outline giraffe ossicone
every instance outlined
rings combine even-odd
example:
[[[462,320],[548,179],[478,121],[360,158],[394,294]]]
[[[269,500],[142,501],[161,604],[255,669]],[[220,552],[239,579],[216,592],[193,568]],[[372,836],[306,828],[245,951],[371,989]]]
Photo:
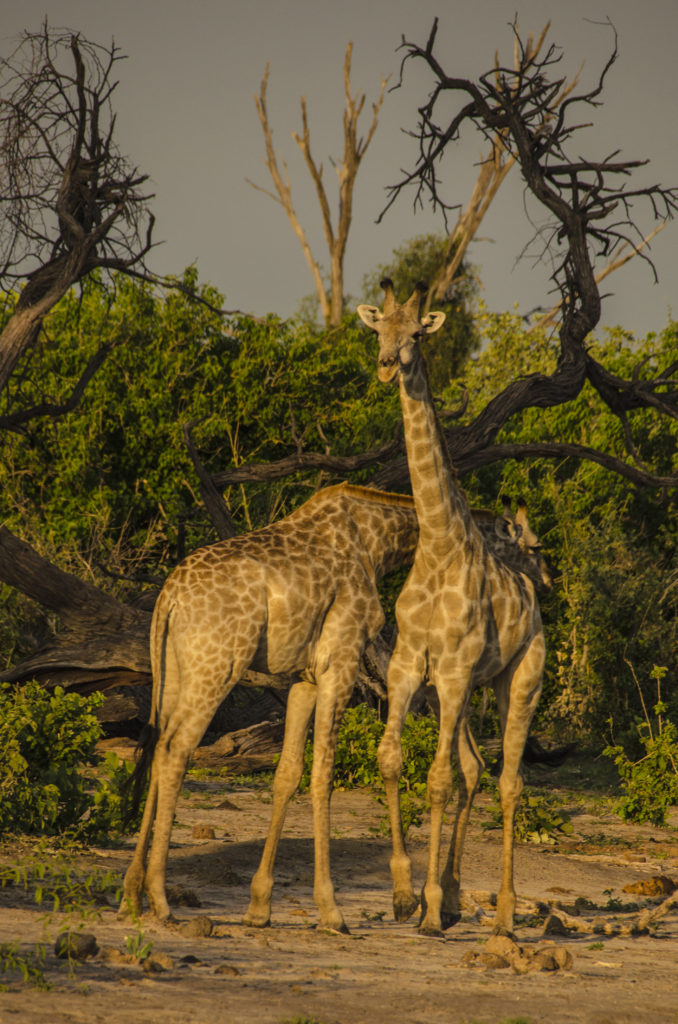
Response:
[[[522,505],[516,518],[505,508],[506,538],[521,555],[511,564],[502,559],[474,518],[451,461],[432,398],[425,362],[419,344],[423,336],[440,328],[445,314],[435,312],[420,320],[421,286],[401,305],[396,300],[392,282],[386,278],[384,309],[360,304],[357,311],[364,323],[378,334],[378,377],[385,383],[398,378],[410,477],[419,526],[419,540],[411,570],[396,604],[398,636],[388,672],[388,721],[378,755],[388,800],[393,846],[391,864],[395,918],[406,919],[417,907],[403,835],[398,785],[402,764],[401,736],[403,723],[413,695],[426,679],[436,688],[440,706],[440,741],[428,775],[428,793],[431,806],[431,834],[427,875],[422,893],[420,931],[434,935],[460,918],[460,866],[467,823],[483,763],[469,726],[469,702],[475,687],[490,685],[495,691],[502,728],[503,764],[499,785],[503,819],[502,877],[494,924],[496,932],[511,933],[515,904],[513,876],[513,823],[522,785],[519,769],[529,727],[541,691],[544,656],[544,639],[536,590],[550,585],[550,576]],[[440,852],[443,815],[452,794],[451,758],[454,743],[460,767],[458,808],[447,862],[441,873]]]

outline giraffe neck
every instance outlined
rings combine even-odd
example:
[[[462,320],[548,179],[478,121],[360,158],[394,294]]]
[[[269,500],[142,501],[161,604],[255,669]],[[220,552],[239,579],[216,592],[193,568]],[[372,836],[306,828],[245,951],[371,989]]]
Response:
[[[438,555],[452,548],[457,551],[473,530],[471,512],[463,490],[459,486],[435,409],[424,359],[417,346],[412,363],[400,370],[400,391],[407,455],[412,489],[420,530],[420,547],[423,551],[430,550]]]
[[[379,579],[395,568],[413,561],[418,539],[419,531],[414,502],[409,496],[389,493],[355,485],[343,484],[342,490],[346,500],[350,502],[351,516],[356,524],[375,575]]]

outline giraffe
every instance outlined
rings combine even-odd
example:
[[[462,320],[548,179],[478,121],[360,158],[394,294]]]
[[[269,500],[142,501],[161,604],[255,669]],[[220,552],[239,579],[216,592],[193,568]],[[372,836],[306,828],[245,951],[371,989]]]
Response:
[[[351,695],[364,646],[379,632],[384,620],[376,582],[393,568],[412,559],[417,537],[416,515],[410,498],[342,483],[318,492],[291,515],[258,531],[219,542],[193,552],[169,575],[156,604],[151,624],[152,708],[141,772],[152,756],[150,788],[134,855],[125,877],[121,912],[141,913],[144,888],[153,914],[165,921],[171,917],[165,890],[166,863],[176,801],[188,761],[219,705],[248,668],[273,674],[292,673],[299,676],[289,691],[283,749],[274,779],[272,821],[261,865],[253,879],[246,923],[264,925],[269,922],[273,863],[287,805],[301,777],[304,743],[311,715],[315,709],[314,754],[311,782],[315,843],[315,898],[322,926],[339,931],[348,930],[334,897],[329,860],[329,806],[335,746],[340,719]]]
[[[551,583],[522,506],[514,523],[530,571],[501,563],[475,524],[465,495],[458,483],[434,406],[419,340],[440,328],[446,315],[435,311],[419,319],[420,301],[426,287],[419,284],[405,304],[397,303],[391,280],[384,279],[384,310],[361,304],[357,311],[364,323],[378,334],[378,378],[385,384],[398,378],[410,476],[420,532],[414,562],[396,605],[398,636],[387,675],[388,719],[378,756],[388,799],[393,847],[391,865],[394,887],[394,913],[399,921],[411,916],[418,904],[412,889],[411,864],[404,845],[397,784],[402,765],[401,730],[410,701],[426,676],[435,687],[440,705],[440,738],[428,777],[428,793],[431,806],[431,834],[427,874],[422,893],[420,932],[435,935],[459,919],[461,858],[467,823],[483,764],[468,723],[469,700],[475,687],[491,684],[495,691],[502,726],[503,764],[499,785],[503,819],[502,875],[494,922],[495,933],[512,934],[515,899],[513,876],[513,822],[522,786],[520,764],[530,722],[541,691],[545,646],[536,590]],[[458,807],[449,854],[442,874],[440,849],[443,814],[452,794],[451,758],[455,741],[460,768]]]
[[[250,905],[244,919],[247,924],[262,926],[269,924],[274,862],[287,807],[302,774],[305,737],[315,707],[314,754],[311,789],[314,810],[316,875],[315,896],[323,925],[339,931],[347,929],[334,899],[329,866],[329,806],[331,778],[339,720],[351,694],[362,652],[384,622],[375,583],[382,575],[413,559],[419,529],[412,497],[342,483],[320,491],[285,519],[255,532],[200,549],[181,563],[168,579],[155,606],[151,630],[153,681],[152,709],[143,754],[135,775],[142,782],[152,758],[150,788],[136,849],[125,878],[121,912],[141,913],[144,888],[152,911],[163,920],[170,917],[165,890],[165,874],[172,820],[186,764],[221,701],[249,667],[300,676],[289,691],[282,753],[274,777],[272,818],[259,869],[252,880]],[[476,509],[479,526],[507,562],[523,558],[509,518]]]

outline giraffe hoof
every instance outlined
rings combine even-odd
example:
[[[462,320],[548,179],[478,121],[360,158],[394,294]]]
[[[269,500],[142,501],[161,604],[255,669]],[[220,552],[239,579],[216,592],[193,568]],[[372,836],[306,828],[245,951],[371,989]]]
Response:
[[[419,906],[419,901],[415,898],[410,896],[396,899],[394,897],[393,904],[394,917],[397,922],[402,923],[410,919]]]
[[[262,928],[270,927],[271,923],[270,916],[265,917],[263,916],[258,916],[248,913],[242,916],[242,924],[249,927]]]
[[[456,925],[461,919],[461,914],[457,912],[449,912],[441,911],[441,926],[444,931]]]
[[[428,937],[443,937],[443,929],[435,924],[427,923],[426,921],[422,921],[417,928],[420,935]]]

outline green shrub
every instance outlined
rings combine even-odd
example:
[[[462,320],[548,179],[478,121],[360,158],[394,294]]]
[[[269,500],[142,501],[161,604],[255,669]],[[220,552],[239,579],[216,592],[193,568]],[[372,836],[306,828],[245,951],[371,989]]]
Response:
[[[363,786],[382,790],[382,781],[376,754],[385,728],[376,711],[364,703],[346,710],[339,729],[335,760],[334,789],[349,789]],[[421,824],[423,814],[428,805],[426,792],[428,771],[436,751],[438,740],[438,723],[432,716],[407,714],[404,724],[402,736],[403,766],[400,781],[401,813],[405,832],[413,825],[417,827]],[[305,767],[300,787],[301,791],[309,789],[313,756],[313,745],[310,739],[305,748]]]
[[[89,797],[84,788],[82,768],[95,762],[95,745],[102,732],[94,711],[104,698],[98,694],[87,698],[67,693],[58,686],[50,693],[34,681],[21,688],[6,683],[0,687],[0,832],[56,833],[75,825],[89,807]]]
[[[96,781],[89,770],[100,761],[94,748],[102,733],[95,711],[104,700],[100,693],[84,697],[56,687],[50,692],[34,681],[22,687],[6,684],[0,685],[0,833],[15,832],[52,835],[68,833],[75,837],[93,841],[123,830],[122,809],[124,786],[133,769],[112,754],[106,755],[100,779]]]
[[[654,726],[642,703],[646,718],[637,725],[638,736],[645,753],[639,760],[632,760],[621,744],[611,745],[603,750],[604,755],[613,759],[620,777],[623,793],[615,809],[624,820],[664,825],[670,807],[678,804],[678,730],[673,722],[664,718],[667,708],[661,697],[661,681],[666,673],[666,667],[655,666],[650,674],[657,686],[657,701],[653,709],[655,718]]]
[[[568,835],[574,831],[569,816],[561,805],[557,796],[540,794],[525,786],[514,820],[514,837],[518,840],[535,844],[554,845],[556,841],[554,837],[556,833]],[[503,827],[503,818],[500,803],[497,801],[490,811],[491,819],[482,826],[485,830]]]
[[[362,786],[382,786],[377,756],[378,747],[384,733],[385,726],[374,709],[364,703],[347,709],[343,717],[339,730],[335,758],[334,789],[350,789]],[[425,792],[428,771],[437,747],[438,737],[438,724],[433,716],[408,714],[404,723],[402,737],[403,763],[401,786],[403,790],[421,793]],[[304,791],[309,787],[313,756],[313,745],[310,739],[305,748],[305,768],[300,787]]]

